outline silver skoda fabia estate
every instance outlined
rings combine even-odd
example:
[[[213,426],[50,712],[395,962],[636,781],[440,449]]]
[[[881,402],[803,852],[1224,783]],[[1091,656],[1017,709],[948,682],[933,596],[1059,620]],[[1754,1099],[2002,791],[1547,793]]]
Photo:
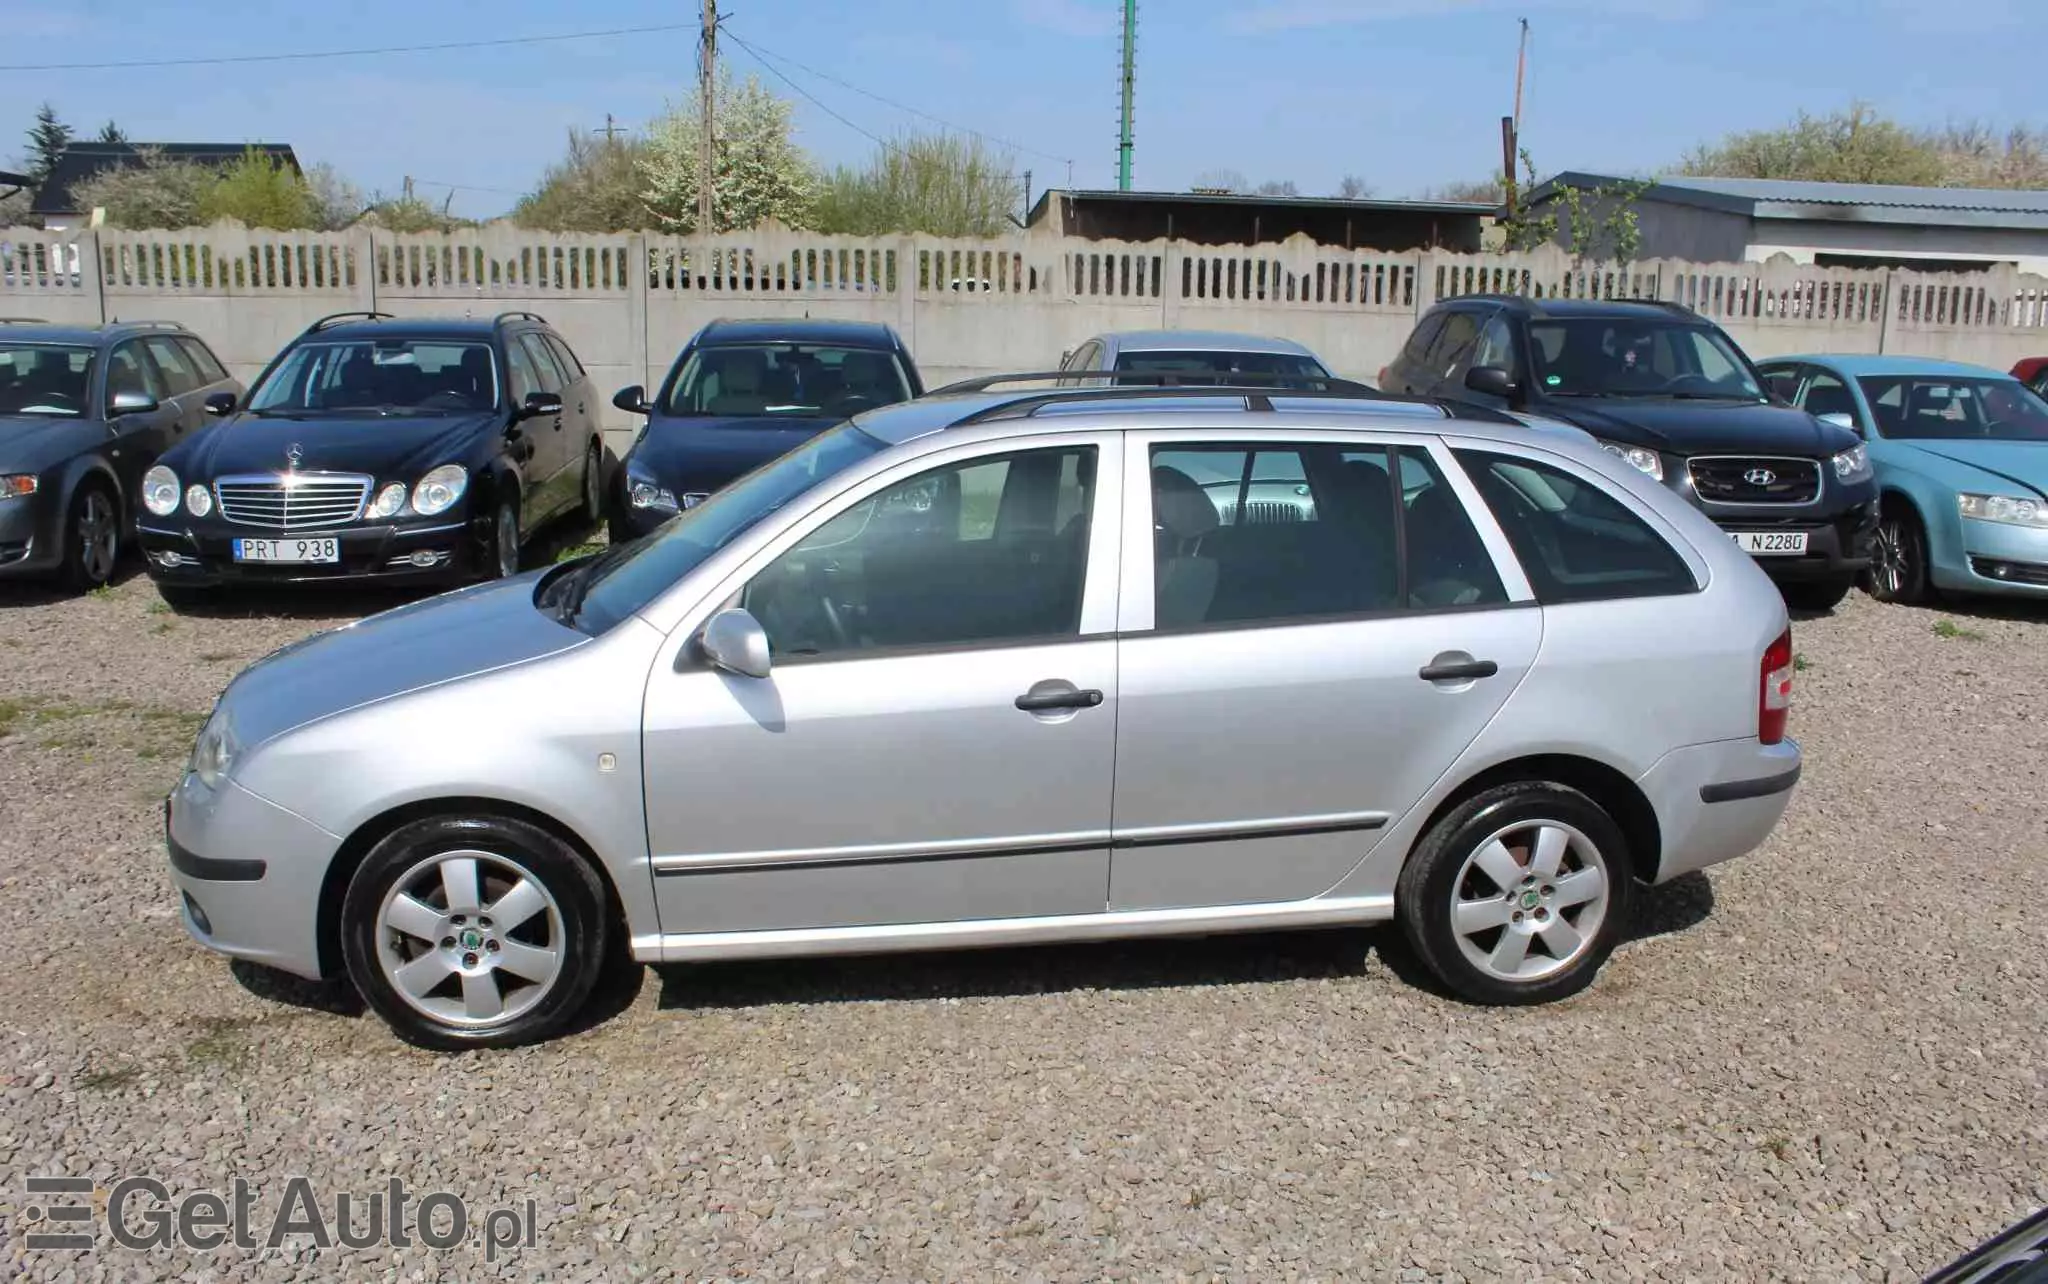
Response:
[[[550,569],[408,605],[290,646],[243,671],[221,697],[166,808],[169,858],[189,932],[214,950],[313,978],[344,974],[404,1038],[449,1049],[546,1038],[572,1020],[610,958],[666,963],[1399,922],[1415,953],[1454,994],[1485,1004],[1535,1003],[1580,991],[1626,931],[1633,891],[1751,851],[1782,816],[1802,762],[1785,729],[1793,660],[1786,610],[1767,577],[1707,518],[1586,438],[1418,403],[1280,391],[1065,389],[939,395],[865,414],[746,476],[644,539]]]

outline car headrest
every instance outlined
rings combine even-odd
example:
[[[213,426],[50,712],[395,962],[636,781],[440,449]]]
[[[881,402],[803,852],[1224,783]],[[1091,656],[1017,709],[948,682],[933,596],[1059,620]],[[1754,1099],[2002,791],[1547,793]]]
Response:
[[[1152,486],[1155,521],[1176,537],[1182,539],[1196,539],[1214,530],[1220,525],[1220,516],[1204,489],[1183,471],[1161,464],[1152,469]]]

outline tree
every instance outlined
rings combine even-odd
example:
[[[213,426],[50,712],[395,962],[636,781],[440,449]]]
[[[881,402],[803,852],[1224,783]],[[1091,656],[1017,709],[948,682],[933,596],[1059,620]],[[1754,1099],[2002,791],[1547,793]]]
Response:
[[[332,165],[321,163],[305,173],[305,184],[310,204],[311,228],[330,231],[348,227],[366,212],[367,206],[361,191],[343,177]]]
[[[34,194],[32,188],[13,189],[0,197],[0,229],[29,225],[31,221],[31,210]]]
[[[1795,122],[1782,128],[1735,133],[1714,144],[1697,147],[1683,158],[1677,172],[1697,176],[1939,186],[1947,175],[1947,167],[1935,140],[1879,117],[1871,108],[1860,102],[1820,118],[1801,112]]]
[[[557,231],[604,233],[649,228],[659,223],[642,197],[641,165],[650,158],[650,145],[644,140],[632,138],[597,140],[572,128],[564,158],[548,167],[536,189],[521,198],[510,216],[521,227]]]
[[[1507,249],[1524,252],[1546,243],[1560,243],[1577,263],[1596,262],[1628,263],[1635,258],[1642,244],[1636,202],[1651,184],[1651,180],[1628,180],[1584,188],[1559,184],[1543,207],[1519,206],[1514,218],[1504,222]],[[1527,175],[1522,191],[1531,193],[1538,188],[1537,172],[1531,155],[1525,148],[1520,157]]]
[[[1348,200],[1363,200],[1371,197],[1374,189],[1371,184],[1361,177],[1354,175],[1345,175],[1340,181],[1335,193],[1336,198]]]
[[[767,91],[754,76],[737,85],[726,74],[717,87],[713,155],[714,231],[748,228],[770,219],[792,226],[805,226],[812,203],[815,183],[811,165],[791,140],[791,105]],[[647,153],[635,165],[643,183],[642,199],[662,227],[685,233],[697,231],[701,122],[694,103],[671,107],[651,129]]]
[[[73,129],[60,121],[53,106],[46,101],[38,110],[35,123],[27,133],[30,149],[27,165],[28,175],[39,188],[47,180],[63,153],[74,137]]]
[[[865,235],[913,231],[942,236],[987,237],[1003,232],[1022,192],[1009,157],[992,151],[979,140],[939,134],[906,137],[899,142],[882,146],[864,168],[840,167],[821,180],[811,226],[823,232]]]
[[[360,221],[397,233],[446,232],[474,224],[450,214],[447,203],[439,207],[417,196],[408,195],[390,199],[373,197],[371,207],[363,213]],[[450,191],[448,201],[452,202],[454,192]]]
[[[270,155],[250,147],[237,159],[220,168],[198,202],[198,218],[203,224],[229,218],[255,228],[290,229],[314,227],[316,210],[311,190],[295,170]]]
[[[1292,180],[1269,180],[1260,184],[1255,190],[1255,194],[1262,196],[1292,198],[1301,195],[1297,186]]]
[[[1435,201],[1482,203],[1500,205],[1505,199],[1505,185],[1499,177],[1489,177],[1482,179],[1457,181],[1428,189],[1424,192],[1423,199]]]
[[[2048,189],[2048,135],[2025,126],[2012,127],[2002,134],[1980,121],[1959,125],[1952,123],[1930,137],[1944,161],[1944,182],[1954,186],[2012,189]]]
[[[139,149],[137,164],[108,168],[73,186],[73,198],[80,210],[104,209],[107,221],[114,226],[139,229],[179,229],[200,223],[202,204],[219,175],[212,169],[165,157],[154,148]]]
[[[1230,169],[1216,169],[1197,176],[1191,188],[1196,192],[1231,194],[1243,193],[1249,190],[1249,183],[1241,172]]]
[[[109,119],[101,128],[97,141],[103,144],[114,145],[124,145],[128,143],[127,137],[115,121]]]

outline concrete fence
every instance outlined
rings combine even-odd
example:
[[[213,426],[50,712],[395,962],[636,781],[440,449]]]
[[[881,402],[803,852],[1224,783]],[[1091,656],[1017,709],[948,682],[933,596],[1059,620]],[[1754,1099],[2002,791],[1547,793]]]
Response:
[[[61,321],[173,319],[201,333],[245,382],[310,321],[333,311],[370,308],[408,317],[538,311],[565,334],[605,393],[629,383],[655,384],[692,332],[714,317],[809,316],[889,322],[905,337],[929,383],[1008,370],[1049,368],[1092,333],[1131,328],[1231,329],[1285,336],[1306,343],[1343,375],[1370,380],[1396,352],[1423,310],[1442,299],[1481,291],[1549,298],[1639,298],[1677,301],[1720,323],[1756,357],[1803,351],[1893,352],[1948,357],[2006,369],[2023,356],[2048,355],[2048,279],[2004,269],[1960,275],[1822,268],[1784,262],[1706,264],[1654,259],[1621,266],[1579,265],[1554,246],[1523,254],[1382,253],[1321,247],[1300,236],[1283,243],[1225,247],[1092,241],[1035,233],[997,240],[832,237],[772,228],[711,238],[531,233],[503,225],[443,234],[269,232],[227,224],[174,231],[0,229],[0,314]],[[606,406],[611,431],[630,434],[634,424]]]

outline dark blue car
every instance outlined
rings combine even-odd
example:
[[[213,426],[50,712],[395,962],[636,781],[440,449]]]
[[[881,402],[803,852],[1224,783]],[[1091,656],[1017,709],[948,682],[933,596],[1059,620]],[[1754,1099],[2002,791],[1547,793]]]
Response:
[[[711,322],[689,341],[651,401],[640,386],[625,388],[613,400],[621,409],[649,416],[646,429],[622,461],[608,506],[611,540],[616,544],[645,534],[733,480],[855,414],[922,395],[924,388],[910,353],[892,327],[873,323],[802,319]]]

